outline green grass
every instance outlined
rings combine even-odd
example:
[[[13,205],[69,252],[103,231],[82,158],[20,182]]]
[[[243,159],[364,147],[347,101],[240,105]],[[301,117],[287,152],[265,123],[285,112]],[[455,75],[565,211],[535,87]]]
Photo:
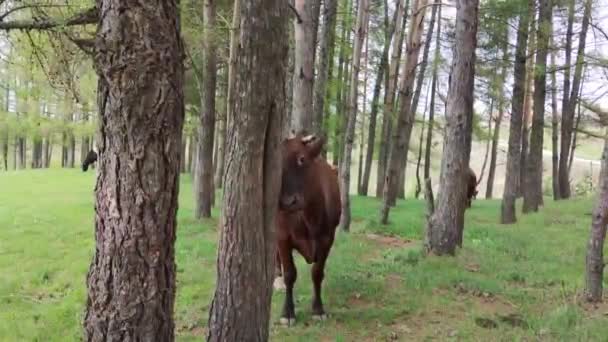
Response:
[[[556,204],[549,200],[541,213],[520,217],[520,223],[509,227],[497,225],[500,202],[496,201],[476,201],[467,213],[464,247],[455,257],[424,257],[419,247],[425,221],[424,202],[412,200],[401,202],[391,214],[392,223],[385,227],[375,223],[379,204],[374,198],[355,198],[353,205],[354,226],[351,234],[339,233],[328,263],[323,298],[331,318],[324,322],[311,321],[311,286],[309,268],[298,255],[299,270],[295,296],[298,324],[290,330],[277,325],[283,294],[277,292],[273,301],[272,341],[379,341],[386,340],[415,341],[439,340],[488,341],[542,340],[547,341],[608,341],[608,306],[592,308],[578,301],[583,285],[585,244],[590,224],[591,199],[580,199]],[[81,323],[86,292],[85,277],[93,252],[93,203],[94,171],[84,174],[78,170],[52,170],[8,172],[0,175],[0,341],[78,341],[81,337]],[[178,290],[175,311],[178,341],[200,341],[204,333],[215,278],[216,220],[198,222],[192,219],[192,198],[190,178],[182,177],[176,254],[178,269]],[[517,315],[522,327],[503,322],[499,315]],[[475,322],[487,318],[498,325],[495,329],[482,328]]]

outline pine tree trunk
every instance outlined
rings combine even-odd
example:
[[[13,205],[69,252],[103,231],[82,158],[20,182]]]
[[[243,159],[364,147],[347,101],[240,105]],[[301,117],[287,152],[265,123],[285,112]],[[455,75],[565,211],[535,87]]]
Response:
[[[27,164],[26,156],[27,150],[27,141],[25,137],[22,137],[18,138],[19,158],[19,169],[25,169]]]
[[[367,89],[369,70],[368,66],[369,58],[369,40],[366,36],[365,43],[365,57],[363,63],[363,70],[364,74],[363,79],[363,94],[362,103],[363,107],[361,111],[361,117],[359,141],[358,170],[356,187],[358,195],[362,196],[362,183],[363,169],[364,161],[363,156],[365,145],[365,135],[367,107]],[[369,32],[369,20],[368,20],[365,27],[365,32]]]
[[[217,49],[215,40],[213,37],[213,30],[215,27],[215,0],[205,0],[204,5],[204,36],[203,40],[204,68],[202,83],[202,111],[200,116],[199,139],[199,146],[197,156],[197,165],[199,166],[195,175],[195,218],[199,219],[204,217],[207,218],[211,216],[211,211],[213,194],[215,190],[213,183],[214,170],[213,165],[213,147],[215,132],[215,99],[217,75],[216,51]]]
[[[580,123],[582,115],[581,104],[581,99],[583,87],[585,70],[583,71],[581,80],[579,88],[577,105],[578,107],[578,111],[572,135],[572,140],[571,147],[569,155],[568,168],[568,174],[570,174],[573,162],[576,146],[577,148],[577,137]]]
[[[482,167],[477,180],[477,185],[481,184],[483,180],[487,164],[491,143],[491,139],[487,139]],[[494,102],[495,102],[494,98],[491,98],[490,106],[488,113],[488,136],[492,136],[492,126],[493,116],[492,114],[494,110]]]
[[[333,55],[332,51],[335,47],[335,36],[336,20],[338,0],[324,0],[324,6],[323,21],[321,31],[318,65],[317,67],[318,71],[317,79],[314,85],[314,101],[313,105],[314,117],[314,126],[313,130],[316,134],[320,134],[323,130],[324,124],[324,119],[325,95],[326,97],[330,65],[333,64],[333,59],[330,59]]]
[[[180,34],[178,1],[145,1],[135,5],[117,0],[102,0],[97,3],[102,14],[95,46],[101,52],[95,56],[95,68],[100,74],[98,86],[98,102],[100,115],[98,175],[96,190],[95,240],[96,248],[87,278],[88,295],[84,320],[84,341],[173,341],[175,329],[173,317],[176,285],[174,249],[178,192],[181,138],[184,115],[184,85],[183,49]]]
[[[392,124],[395,106],[395,92],[397,87],[400,63],[403,44],[405,37],[407,7],[409,7],[409,0],[405,0],[405,4],[398,0],[396,5],[397,17],[395,27],[396,31],[394,36],[392,52],[389,68],[388,82],[388,86],[385,91],[383,114],[383,119],[380,139],[376,186],[376,197],[381,198],[383,194],[389,151],[391,140]]]
[[[435,48],[432,73],[431,90],[431,97],[429,107],[429,115],[425,150],[424,173],[425,184],[430,178],[431,157],[432,147],[432,142],[434,125],[435,103],[435,99],[438,75],[438,65],[440,61],[441,48],[440,44],[441,30],[441,14],[442,6],[438,6],[437,32],[435,40]],[[435,0],[436,4],[441,0]]]
[[[425,102],[425,107],[423,113],[421,129],[420,136],[418,144],[418,154],[415,173],[416,179],[415,198],[418,199],[422,191],[422,182],[420,176],[420,170],[422,158],[424,138],[426,125],[426,113],[428,109],[428,101],[430,86],[427,85],[427,90]],[[430,44],[431,42],[427,40],[426,44]]]
[[[2,150],[3,162],[4,170],[8,172],[8,153],[9,141],[9,137],[8,128],[4,133],[3,137],[2,138]]]
[[[81,139],[81,144],[80,163],[82,164],[86,158],[86,156],[88,153],[90,149],[89,148],[90,144],[89,137],[87,136],[83,136]]]
[[[559,182],[559,156],[558,145],[559,123],[558,114],[557,93],[556,66],[557,68],[556,59],[556,48],[553,39],[553,35],[551,35],[551,45],[553,48],[551,54],[551,63],[552,67],[551,72],[551,97],[552,119],[552,191],[554,200],[561,200]],[[551,32],[553,33],[553,26],[552,24]]]
[[[403,73],[400,87],[399,110],[399,114],[390,147],[383,192],[383,203],[380,214],[380,222],[387,225],[390,207],[394,205],[398,192],[403,186],[401,182],[401,178],[405,171],[407,163],[411,133],[415,119],[415,114],[411,110],[414,82],[420,49],[422,32],[427,2],[426,0],[415,0],[413,6],[413,15],[411,19],[407,41],[406,54],[406,62]]]
[[[194,170],[195,160],[194,156],[196,153],[196,147],[197,143],[194,135],[190,135],[189,137],[188,150],[188,171],[192,174],[194,174]]]
[[[68,165],[70,168],[74,168],[75,166],[76,140],[73,132],[70,132],[69,137],[69,154],[68,156],[69,160]]]
[[[428,221],[426,247],[427,251],[439,255],[447,254],[454,255],[457,244],[461,246],[464,226],[464,214],[466,203],[467,188],[465,179],[468,175],[470,152],[470,138],[473,116],[475,61],[475,51],[477,43],[476,35],[477,31],[479,2],[475,0],[461,0],[457,5],[454,52],[447,103],[446,120],[446,134],[444,142],[444,152],[442,161],[438,201],[433,214]]]
[[[312,132],[313,126],[313,100],[314,68],[316,32],[314,22],[318,19],[318,11],[320,0],[295,0],[295,8],[299,15],[294,20],[295,46],[295,53],[293,83],[293,129],[299,132],[301,131]],[[317,13],[315,17],[315,10]]]
[[[608,139],[604,143],[604,147],[602,159],[602,167],[600,175],[600,181],[599,194],[593,215],[590,237],[587,244],[586,267],[586,287],[585,292],[588,301],[593,302],[601,302],[603,299],[603,287],[604,277],[603,272],[605,265],[603,254],[604,245],[608,223]]]
[[[355,27],[355,41],[353,49],[352,68],[347,110],[345,114],[348,119],[345,131],[345,140],[342,159],[339,170],[340,174],[340,191],[342,210],[341,209],[340,228],[345,231],[349,231],[351,222],[350,201],[349,191],[350,185],[350,170],[355,131],[355,127],[357,119],[357,114],[359,75],[361,59],[362,46],[367,35],[366,29],[369,16],[369,0],[359,0],[356,24]]]
[[[518,194],[520,170],[521,155],[521,141],[523,121],[523,105],[525,93],[526,64],[527,60],[526,56],[528,32],[529,28],[529,14],[526,8],[518,8],[521,12],[519,19],[515,57],[513,90],[512,95],[512,104],[508,145],[507,161],[504,190],[501,208],[501,224],[510,224],[516,222],[516,199]],[[533,0],[529,0],[529,3],[533,4]]]
[[[569,175],[567,171],[567,164],[574,121],[574,111],[569,111],[570,81],[571,62],[573,29],[575,6],[575,0],[568,0],[568,19],[566,36],[565,55],[564,76],[562,106],[562,119],[561,132],[560,151],[558,171],[559,183],[559,193],[561,199],[568,199],[571,193],[570,188]]]
[[[235,94],[239,94],[229,115],[226,173],[217,267],[218,272],[215,291],[209,314],[207,341],[267,341],[269,337],[269,327],[275,255],[275,233],[274,222],[280,183],[280,148],[283,114],[285,110],[285,91],[287,55],[287,8],[282,0],[249,0],[241,3],[240,52],[236,55]],[[271,44],[260,44],[260,42],[274,42]]]
[[[345,90],[345,80],[348,74],[346,70],[347,59],[346,52],[346,45],[350,43],[350,19],[353,3],[354,0],[346,0],[346,6],[347,10],[343,17],[342,22],[341,41],[339,53],[337,79],[336,102],[336,117],[334,131],[334,139],[332,155],[332,161],[333,165],[339,165],[341,151],[340,151],[342,136],[342,127],[341,123],[344,116],[343,110],[344,108],[343,101]]]
[[[536,212],[543,203],[543,194],[542,190],[543,180],[543,151],[544,129],[545,104],[546,92],[546,72],[534,72],[534,111],[532,129],[531,133],[529,157],[528,156],[524,191],[523,212]],[[537,69],[545,71],[547,66],[548,46],[550,33],[546,29],[551,24],[552,14],[552,0],[540,0],[539,13],[539,22],[537,32],[537,48],[536,61],[535,65]]]
[[[526,178],[527,166],[527,160],[529,152],[529,143],[530,129],[533,113],[532,108],[533,94],[534,76],[535,70],[534,57],[536,53],[536,45],[535,41],[536,37],[535,30],[537,27],[535,17],[536,16],[532,15],[529,31],[528,54],[528,60],[526,66],[526,86],[525,90],[522,135],[521,152],[520,156],[521,160],[520,165],[520,181],[518,184],[518,196],[522,198],[524,183]],[[530,13],[534,13],[536,8],[534,3],[529,8]]]

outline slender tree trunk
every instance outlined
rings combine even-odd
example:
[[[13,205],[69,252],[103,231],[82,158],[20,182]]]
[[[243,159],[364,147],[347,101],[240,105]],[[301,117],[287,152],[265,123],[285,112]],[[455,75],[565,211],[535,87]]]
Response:
[[[473,116],[475,61],[475,51],[477,43],[476,35],[477,31],[479,2],[475,0],[462,0],[457,2],[455,38],[454,54],[449,87],[446,116],[446,132],[442,162],[438,201],[434,212],[428,221],[426,248],[428,252],[440,255],[447,254],[453,255],[457,245],[461,245],[464,226],[464,216],[467,188],[465,180],[468,174],[470,151],[470,136]]]
[[[481,184],[483,180],[487,164],[491,143],[491,139],[488,138],[486,144],[483,163],[482,162],[482,167],[477,180],[477,185]],[[488,137],[492,135],[492,126],[494,106],[494,97],[491,98],[490,107],[488,113]]]
[[[398,0],[396,10],[398,13],[395,26],[395,36],[393,42],[392,54],[389,67],[388,86],[385,91],[386,95],[384,101],[383,116],[383,120],[381,132],[377,173],[376,196],[379,198],[383,196],[383,192],[391,139],[390,139],[395,106],[395,94],[398,82],[398,77],[403,44],[405,36],[406,18],[407,9],[409,6],[409,0],[405,0],[405,6],[402,1]]]
[[[410,111],[415,115],[417,111],[418,107],[419,99],[421,94],[423,82],[424,82],[426,69],[428,62],[428,57],[430,50],[431,43],[433,38],[433,34],[437,12],[440,6],[437,2],[432,8],[432,10],[428,28],[426,34],[422,59],[420,63],[420,68],[416,82],[416,86],[412,102]]]
[[[432,148],[432,143],[434,124],[435,102],[438,74],[438,67],[440,60],[441,48],[440,44],[441,30],[441,16],[442,6],[438,6],[437,32],[435,40],[435,48],[432,73],[431,90],[431,96],[429,108],[429,115],[425,150],[424,173],[425,182],[430,179],[431,156]],[[436,5],[441,0],[435,0]]]
[[[532,108],[534,78],[535,68],[534,59],[536,52],[536,34],[534,34],[535,30],[537,27],[534,12],[536,8],[536,4],[531,4],[529,10],[532,13],[529,31],[530,33],[528,37],[528,60],[526,66],[526,86],[525,90],[522,135],[521,149],[520,159],[521,157],[520,168],[520,181],[518,184],[518,196],[522,198],[523,194],[524,181],[526,177],[527,164],[527,160],[529,152],[529,143],[530,127],[532,120],[533,113]]]
[[[197,164],[198,168],[195,174],[195,218],[199,219],[203,217],[207,218],[211,216],[212,199],[215,189],[213,185],[213,148],[215,125],[215,98],[217,78],[216,48],[216,43],[213,37],[213,30],[215,27],[215,0],[205,0],[204,5],[204,39],[203,37],[204,69],[202,83],[202,111],[200,116],[199,139],[199,146],[197,156]]]
[[[349,93],[348,105],[346,115],[348,119],[345,132],[345,141],[342,161],[339,168],[340,176],[341,202],[342,208],[340,222],[340,228],[345,231],[349,231],[351,222],[350,201],[349,191],[350,179],[350,171],[352,152],[357,114],[359,74],[360,68],[362,46],[367,35],[366,29],[369,15],[369,0],[359,0],[356,24],[355,27],[355,42],[353,50],[352,69]]]
[[[516,202],[520,172],[521,152],[521,141],[523,121],[523,105],[525,93],[526,64],[527,60],[526,56],[528,32],[529,28],[529,12],[525,10],[530,6],[521,6],[517,34],[517,39],[515,56],[514,75],[512,98],[512,104],[508,145],[507,161],[504,190],[501,208],[501,224],[510,224],[516,222]],[[534,2],[529,0],[529,4]]]
[[[569,101],[571,76],[570,78],[571,66],[572,42],[575,5],[575,0],[568,0],[568,18],[566,38],[565,51],[564,78],[563,84],[562,113],[561,138],[560,145],[560,152],[558,170],[558,178],[560,199],[568,199],[570,195],[569,175],[567,171],[567,164],[574,121],[574,112],[569,112]]]
[[[336,17],[338,0],[324,0],[324,6],[323,21],[321,31],[318,65],[317,67],[318,71],[317,79],[314,85],[314,101],[313,105],[314,117],[314,131],[318,134],[323,131],[324,123],[323,117],[325,102],[325,98],[327,91],[327,85],[329,74],[330,65],[333,64],[333,60],[329,58],[334,56],[332,52],[335,46],[335,37]]]
[[[249,0],[241,3],[240,52],[236,55],[235,94],[239,94],[229,115],[226,170],[217,267],[217,281],[209,316],[207,341],[267,341],[269,337],[269,326],[275,256],[275,233],[274,222],[280,183],[280,146],[283,114],[285,110],[285,91],[287,55],[287,8],[282,0]]]
[[[575,150],[577,146],[577,137],[580,123],[582,115],[581,105],[581,101],[580,101],[582,94],[584,79],[585,71],[583,71],[583,75],[580,84],[579,88],[577,105],[578,107],[578,111],[572,135],[572,139],[571,148],[569,155],[568,170],[568,174],[570,174],[573,162]]]
[[[430,87],[431,86],[427,85],[427,92],[425,102],[425,108],[423,112],[422,122],[420,136],[418,146],[418,155],[417,159],[415,175],[416,175],[416,179],[415,198],[418,199],[420,194],[422,191],[422,184],[420,176],[420,169],[422,158],[424,139],[426,114],[428,107],[428,99],[429,95]],[[430,41],[427,41],[426,44],[430,44]]]
[[[69,135],[69,165],[70,169],[75,167],[76,141],[73,130]]]
[[[96,247],[87,278],[88,295],[84,320],[84,341],[173,341],[175,329],[173,317],[176,285],[174,249],[179,181],[180,147],[184,114],[183,89],[184,80],[183,51],[180,34],[178,1],[145,1],[135,5],[116,0],[100,0],[97,5],[103,14],[100,19],[96,44],[97,51],[104,51],[95,56],[96,69],[100,74],[98,86],[98,102],[100,115],[99,170],[96,191],[95,239]]]
[[[189,137],[188,150],[188,171],[192,174],[194,174],[194,170],[195,160],[194,156],[196,153],[196,147],[197,143],[194,135],[190,135]]]
[[[415,114],[411,110],[414,81],[421,44],[421,38],[427,2],[426,0],[415,0],[413,7],[413,14],[411,19],[407,41],[406,54],[406,61],[400,87],[399,114],[391,143],[385,180],[383,194],[383,205],[381,206],[380,221],[383,224],[387,224],[390,207],[394,205],[398,193],[398,189],[401,187],[400,178],[406,167],[412,128],[415,120]]]
[[[357,182],[357,187],[356,187],[358,195],[363,195],[362,187],[363,165],[364,164],[363,157],[363,153],[365,146],[365,135],[367,99],[367,89],[369,70],[368,71],[369,51],[369,40],[366,36],[365,43],[365,52],[363,64],[363,96],[362,100],[361,121],[360,126],[359,147]],[[365,32],[369,32],[369,20],[368,20],[365,27]]]
[[[608,140],[605,140],[602,161],[602,167],[600,175],[600,181],[599,194],[593,215],[590,237],[587,244],[586,267],[586,287],[585,291],[588,302],[601,302],[603,299],[603,288],[604,276],[603,272],[605,265],[603,255],[604,243],[606,236],[608,221]]]
[[[351,62],[353,61],[347,58],[345,66],[343,81],[344,85],[342,91],[341,108],[340,110],[341,112],[339,117],[337,117],[337,124],[339,129],[336,135],[337,136],[339,156],[338,161],[338,165],[341,165],[344,156],[343,154],[345,142],[347,125],[348,123],[348,110],[350,90],[351,82],[350,83],[351,75]],[[349,39],[350,42],[350,36]]]
[[[364,172],[360,190],[360,194],[366,196],[368,195],[369,181],[371,173],[371,168],[373,161],[373,157],[375,145],[378,109],[378,105],[382,84],[385,80],[385,76],[388,63],[389,51],[397,22],[399,5],[396,10],[392,21],[387,28],[387,33],[385,37],[384,47],[376,75],[376,81],[373,92],[371,107],[369,129],[367,143]],[[387,8],[384,12],[388,12]]]
[[[340,151],[342,136],[342,122],[344,115],[343,111],[344,109],[344,95],[346,86],[344,81],[347,77],[348,73],[346,70],[347,59],[346,52],[346,45],[350,43],[350,18],[354,0],[346,0],[346,6],[347,10],[343,17],[342,22],[341,41],[339,55],[337,79],[336,102],[336,117],[334,131],[334,138],[332,162],[335,166],[339,164],[340,156]]]
[[[318,16],[315,16],[315,10],[318,14],[320,0],[295,0],[295,8],[299,15],[294,19],[295,39],[295,59],[293,81],[293,129],[299,132],[302,131],[311,132],[313,128],[313,94],[314,74],[315,44],[316,31],[314,23]]]
[[[543,205],[543,194],[542,190],[543,180],[543,152],[544,124],[546,89],[546,72],[535,72],[534,83],[534,112],[530,143],[529,157],[528,157],[524,190],[523,212],[525,213],[538,211],[538,208]],[[547,64],[548,47],[550,32],[545,28],[550,27],[552,16],[552,0],[540,0],[539,15],[539,22],[537,32],[537,41],[536,68],[545,71]]]
[[[557,68],[556,59],[556,48],[553,39],[553,35],[550,36],[552,46],[551,59],[552,68],[551,73],[551,97],[552,119],[552,188],[554,200],[561,200],[559,182],[559,153],[558,148],[559,121],[558,114],[557,93],[556,66]],[[553,24],[551,31],[553,34]]]
[[[9,139],[9,135],[8,128],[4,133],[3,137],[2,138],[2,148],[3,164],[5,171],[8,171],[8,155]]]
[[[26,156],[27,150],[27,141],[25,137],[20,137],[18,138],[19,156],[19,168],[21,169],[25,169],[27,164]]]
[[[187,137],[184,136],[182,139],[181,146],[181,152],[182,158],[180,162],[180,171],[181,173],[185,173],[186,171],[186,165],[187,145]]]

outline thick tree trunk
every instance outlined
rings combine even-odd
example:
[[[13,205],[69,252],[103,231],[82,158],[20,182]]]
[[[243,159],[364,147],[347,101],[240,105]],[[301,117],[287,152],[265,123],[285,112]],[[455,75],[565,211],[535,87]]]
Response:
[[[87,155],[90,150],[89,148],[90,144],[90,142],[89,137],[85,135],[81,139],[81,144],[80,159],[80,163],[82,164],[86,158]]]
[[[341,203],[342,207],[340,222],[340,228],[345,231],[349,231],[351,222],[350,201],[349,190],[350,186],[350,170],[355,131],[355,127],[357,118],[358,90],[362,46],[367,35],[366,29],[369,15],[369,0],[359,0],[357,18],[355,28],[355,41],[353,50],[352,69],[348,101],[348,105],[346,115],[348,119],[345,131],[345,140],[342,159],[339,170],[340,174]]]
[[[405,171],[407,163],[411,133],[415,119],[415,114],[411,110],[414,82],[420,49],[422,32],[427,2],[426,0],[415,0],[413,7],[413,14],[411,19],[407,41],[406,54],[406,63],[404,69],[400,87],[399,110],[399,114],[390,147],[383,193],[383,202],[380,214],[380,222],[387,225],[390,207],[394,205],[399,189],[403,185],[400,181],[400,177]]]
[[[434,127],[435,101],[437,87],[438,73],[438,66],[440,61],[441,49],[440,41],[441,35],[441,16],[442,6],[438,6],[437,23],[437,31],[435,41],[435,47],[432,73],[431,90],[431,97],[429,107],[429,115],[425,150],[424,173],[425,185],[430,178],[431,157],[432,147],[433,131]],[[435,0],[435,3],[439,2],[441,0]]]
[[[440,255],[447,254],[454,255],[457,244],[461,246],[464,226],[464,214],[466,202],[467,183],[465,180],[468,175],[470,152],[470,138],[473,114],[473,95],[474,87],[476,38],[478,19],[478,8],[479,4],[477,0],[462,0],[457,2],[455,37],[456,42],[454,52],[447,103],[446,120],[446,134],[444,142],[444,152],[442,160],[440,183],[438,200],[433,214],[428,222],[426,248],[428,252]]]
[[[314,125],[313,129],[316,134],[319,134],[323,131],[324,123],[323,117],[325,104],[325,98],[327,91],[327,86],[329,74],[330,64],[333,64],[333,60],[329,58],[333,56],[332,50],[335,48],[335,36],[336,20],[338,0],[324,0],[324,6],[323,21],[321,31],[319,56],[317,69],[318,69],[317,81],[314,84],[314,101],[313,105],[314,117]]]
[[[397,89],[400,63],[405,36],[407,7],[409,7],[409,0],[405,0],[405,5],[400,1],[397,2],[396,11],[398,11],[395,27],[396,30],[394,39],[392,43],[393,45],[388,77],[388,86],[385,91],[382,126],[380,139],[376,186],[376,197],[381,198],[383,193],[391,139],[392,125],[395,107],[396,87]]]
[[[556,59],[556,48],[553,39],[553,35],[550,36],[552,49],[551,56],[551,62],[552,66],[551,73],[551,97],[552,119],[552,191],[554,200],[558,200],[561,198],[559,184],[559,153],[558,149],[559,121],[558,114],[557,93],[556,66],[557,68]],[[551,31],[553,34],[553,24]]]
[[[299,15],[294,18],[295,46],[295,59],[293,81],[293,114],[292,112],[293,129],[299,132],[301,131],[312,132],[313,126],[313,95],[315,47],[316,38],[315,21],[318,21],[318,15],[320,0],[295,0],[295,8]]]
[[[382,84],[385,80],[386,69],[388,64],[389,51],[396,26],[399,11],[396,10],[392,21],[387,28],[387,32],[385,38],[384,46],[382,54],[375,78],[376,79],[372,97],[369,128],[367,143],[367,148],[365,156],[365,163],[363,176],[360,190],[360,194],[366,196],[368,195],[369,185],[369,181],[371,173],[371,168],[373,161],[373,155],[375,147],[376,132],[378,109],[378,105]],[[384,11],[387,12],[388,8]],[[397,8],[399,8],[399,3]]]
[[[236,55],[235,94],[240,94],[235,100],[228,127],[227,162],[220,241],[218,246],[217,281],[213,300],[210,309],[207,340],[211,342],[222,341],[267,341],[269,337],[269,326],[275,256],[275,233],[274,222],[280,183],[280,147],[283,114],[285,110],[285,92],[287,53],[287,8],[282,0],[249,0],[241,3],[240,52]]]
[[[600,175],[600,181],[599,194],[593,215],[590,237],[587,244],[586,267],[586,287],[585,291],[587,299],[591,302],[601,302],[603,299],[603,287],[604,277],[603,272],[605,265],[603,255],[604,243],[606,236],[608,221],[608,139],[604,143],[604,147],[602,159],[602,167]]]
[[[537,48],[536,61],[535,65],[538,70],[542,70],[545,72],[534,72],[534,111],[532,128],[530,140],[530,149],[526,167],[527,166],[524,190],[523,212],[525,213],[538,211],[538,208],[543,205],[543,194],[542,190],[543,180],[543,154],[544,124],[546,89],[546,72],[549,38],[550,34],[547,30],[551,23],[552,13],[552,0],[540,0],[539,13],[539,20],[537,32]]]
[[[521,141],[523,121],[523,105],[525,93],[526,64],[527,60],[526,56],[528,32],[529,28],[529,13],[525,10],[530,6],[525,6],[525,8],[519,8],[521,12],[518,25],[515,57],[513,89],[512,96],[512,104],[508,145],[507,161],[504,190],[501,208],[501,224],[510,224],[516,222],[516,202],[520,172],[521,152]],[[529,0],[529,4],[534,2]]]
[[[213,193],[215,190],[213,183],[214,170],[213,165],[213,149],[215,125],[215,99],[217,75],[216,52],[217,48],[213,33],[215,26],[215,0],[205,0],[204,5],[204,30],[203,39],[204,69],[202,83],[202,111],[200,116],[199,139],[199,146],[197,156],[197,171],[195,174],[195,218],[199,219],[203,217],[207,218],[211,216],[211,212]]]
[[[96,55],[95,64],[99,73],[98,102],[100,115],[99,148],[99,171],[96,189],[95,220],[96,249],[87,278],[88,295],[84,320],[84,341],[173,341],[175,326],[173,318],[176,285],[174,249],[179,181],[180,147],[184,113],[183,84],[184,80],[183,51],[180,34],[178,1],[148,1],[139,3],[135,6],[118,0],[101,0],[97,3],[101,14],[95,48],[103,52]]]
[[[575,5],[575,0],[568,0],[568,19],[566,36],[564,74],[562,106],[562,119],[561,132],[560,151],[558,171],[559,183],[559,190],[560,198],[566,199],[570,197],[570,192],[569,175],[567,171],[567,164],[574,121],[574,111],[570,112],[569,109],[570,84],[571,80],[570,75],[571,67],[572,42]]]

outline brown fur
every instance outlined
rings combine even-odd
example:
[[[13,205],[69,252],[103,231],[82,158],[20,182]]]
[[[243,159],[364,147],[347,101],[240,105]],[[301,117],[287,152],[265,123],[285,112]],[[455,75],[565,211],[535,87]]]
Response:
[[[475,172],[469,167],[468,170],[466,177],[467,181],[467,208],[470,208],[472,203],[472,199],[476,198],[476,196],[478,192],[476,188],[477,184],[477,180]]]
[[[282,317],[288,324],[295,320],[295,311],[293,301],[293,286],[297,277],[297,271],[293,259],[292,251],[297,250],[312,267],[312,277],[314,288],[314,295],[312,307],[314,316],[323,317],[325,313],[323,307],[321,297],[321,284],[323,280],[325,263],[333,244],[335,231],[340,219],[341,209],[337,170],[319,156],[324,140],[316,138],[309,142],[302,142],[302,136],[297,134],[295,138],[285,140],[283,144],[283,169],[281,193],[279,200],[279,209],[276,216],[277,230],[277,261],[283,269],[278,272],[283,274],[286,288],[286,294]]]

